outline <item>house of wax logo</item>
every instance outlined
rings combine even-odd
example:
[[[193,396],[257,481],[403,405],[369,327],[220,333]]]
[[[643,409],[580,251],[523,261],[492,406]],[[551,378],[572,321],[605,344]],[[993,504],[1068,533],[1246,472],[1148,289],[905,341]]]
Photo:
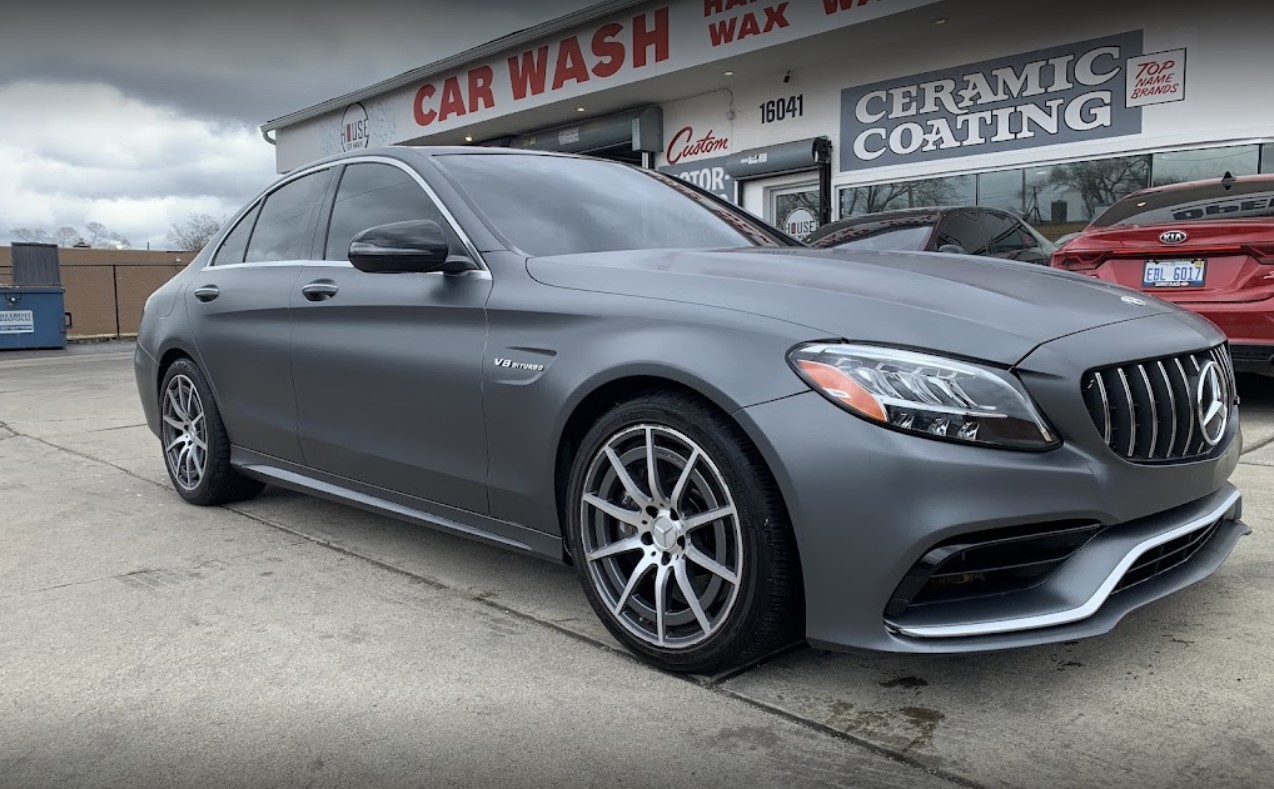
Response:
[[[367,148],[369,143],[370,133],[368,114],[362,103],[355,103],[348,106],[343,114],[340,132],[341,149],[345,151]]]
[[[1127,106],[1128,60],[1142,55],[1142,31],[1135,31],[989,61],[842,90],[840,169],[852,170],[1141,133],[1141,108]]]

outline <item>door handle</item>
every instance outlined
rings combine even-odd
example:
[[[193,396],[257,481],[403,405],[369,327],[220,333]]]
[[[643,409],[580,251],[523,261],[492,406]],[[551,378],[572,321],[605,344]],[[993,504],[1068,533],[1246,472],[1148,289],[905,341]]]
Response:
[[[220,292],[218,288],[214,285],[206,285],[196,289],[194,292],[195,298],[201,302],[209,302],[217,298]]]
[[[339,289],[335,282],[324,279],[312,282],[302,287],[301,291],[305,298],[310,301],[322,301],[330,298],[337,294]]]

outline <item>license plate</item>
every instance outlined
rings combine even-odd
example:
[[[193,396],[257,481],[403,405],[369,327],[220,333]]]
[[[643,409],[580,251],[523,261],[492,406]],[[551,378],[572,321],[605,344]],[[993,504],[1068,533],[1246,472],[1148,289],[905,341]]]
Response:
[[[1202,287],[1204,284],[1206,261],[1202,259],[1150,260],[1145,262],[1143,277],[1143,288],[1173,288]]]

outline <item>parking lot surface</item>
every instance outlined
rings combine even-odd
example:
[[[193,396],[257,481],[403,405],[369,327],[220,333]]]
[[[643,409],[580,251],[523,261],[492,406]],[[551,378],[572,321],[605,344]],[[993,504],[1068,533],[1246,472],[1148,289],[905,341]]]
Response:
[[[223,509],[184,506],[173,492],[133,391],[130,346],[114,344],[59,353],[13,353],[0,356],[0,786],[728,786],[1247,787],[1267,785],[1274,766],[1274,538],[1274,380],[1241,380],[1246,455],[1234,479],[1245,492],[1245,519],[1254,527],[1215,578],[1131,615],[1109,637],[989,655],[942,657],[826,653],[802,647],[738,676],[682,679],[651,670],[620,651],[590,611],[571,570],[275,488],[253,501]]]

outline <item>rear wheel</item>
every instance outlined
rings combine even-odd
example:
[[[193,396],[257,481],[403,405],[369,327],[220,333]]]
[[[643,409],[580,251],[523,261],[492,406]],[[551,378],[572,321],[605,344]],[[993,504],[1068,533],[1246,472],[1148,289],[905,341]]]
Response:
[[[664,669],[707,673],[752,662],[800,637],[799,590],[796,554],[786,514],[773,479],[736,424],[691,396],[659,392],[617,406],[588,432],[574,461],[569,488],[568,541],[587,596],[607,628],[630,649]]]
[[[247,499],[259,493],[264,487],[263,483],[241,475],[230,466],[230,443],[210,388],[198,366],[188,359],[180,359],[172,364],[166,372],[161,389],[161,444],[168,473],[175,489],[184,500],[193,504],[211,506]]]

